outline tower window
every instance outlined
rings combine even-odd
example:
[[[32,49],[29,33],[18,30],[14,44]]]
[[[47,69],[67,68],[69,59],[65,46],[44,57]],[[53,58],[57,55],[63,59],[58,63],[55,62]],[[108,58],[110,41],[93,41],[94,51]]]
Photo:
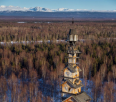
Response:
[[[72,90],[71,89],[70,86],[68,91]]]

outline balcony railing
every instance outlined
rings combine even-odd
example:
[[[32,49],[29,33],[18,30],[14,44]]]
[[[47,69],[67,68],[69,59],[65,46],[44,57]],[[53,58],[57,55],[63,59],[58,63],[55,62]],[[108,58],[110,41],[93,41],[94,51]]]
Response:
[[[67,53],[71,54],[80,53],[82,53],[77,50],[68,50]]]

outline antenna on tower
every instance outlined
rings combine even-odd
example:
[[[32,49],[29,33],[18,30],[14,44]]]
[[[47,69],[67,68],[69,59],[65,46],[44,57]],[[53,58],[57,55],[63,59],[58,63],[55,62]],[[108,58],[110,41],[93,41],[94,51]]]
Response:
[[[72,24],[74,24],[74,18],[72,18]]]

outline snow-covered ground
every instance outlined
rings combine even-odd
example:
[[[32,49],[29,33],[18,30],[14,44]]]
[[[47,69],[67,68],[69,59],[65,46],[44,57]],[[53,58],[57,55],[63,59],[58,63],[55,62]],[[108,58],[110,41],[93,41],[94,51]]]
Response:
[[[27,23],[25,22],[16,22],[19,23]]]
[[[58,43],[62,43],[60,42],[65,43],[68,41],[66,40],[40,40],[38,41],[16,41],[4,42],[0,42],[1,45],[8,44],[24,44],[37,43],[41,43],[45,42],[46,43],[51,43],[49,42],[53,43],[51,42]],[[93,40],[91,39],[80,39],[77,41],[84,42],[87,40]],[[116,38],[104,38],[100,40],[107,39],[105,40],[109,39],[113,39],[116,40]]]
[[[43,97],[49,97],[51,98],[51,102],[61,102],[61,87],[60,87],[58,82],[57,81],[53,81],[49,83],[45,82],[44,79],[40,78],[42,79],[39,79],[36,81],[40,84],[38,84],[38,89],[35,91],[37,91],[36,93],[40,91],[41,93],[42,91],[42,95],[41,99],[43,100]],[[82,86],[82,91],[84,91],[92,98],[91,102],[94,102],[93,97],[94,97],[94,93],[93,91],[94,85],[93,81],[89,80],[85,81],[84,79],[80,78],[80,79],[82,82],[84,86],[83,88]],[[12,90],[8,84],[8,89],[6,93],[7,95],[7,102],[12,102]],[[102,102],[104,99],[103,95],[101,92],[98,98],[97,96],[97,102]],[[16,84],[17,86],[18,88],[19,86],[19,93],[16,94],[19,94],[21,90],[20,89],[20,83],[21,85],[22,81],[18,79],[18,82],[12,84]],[[28,83],[30,80],[31,79],[27,79],[23,81],[23,82],[28,84]],[[116,83],[114,86],[114,89],[116,89]],[[87,82],[86,87],[85,89],[85,82]],[[116,94],[115,92],[114,97],[115,98],[116,95]],[[31,96],[27,95],[28,98]],[[116,102],[116,101],[116,99],[113,100],[115,100],[114,102]],[[28,101],[29,102],[30,102],[29,98]]]
[[[63,42],[63,43],[67,41],[63,40],[54,40],[56,41],[45,40],[43,41],[41,40],[37,41],[19,41],[21,42],[17,41],[5,42],[0,42],[1,45],[12,44],[25,44],[38,43],[43,43],[43,42],[47,43],[54,42],[58,43]]]

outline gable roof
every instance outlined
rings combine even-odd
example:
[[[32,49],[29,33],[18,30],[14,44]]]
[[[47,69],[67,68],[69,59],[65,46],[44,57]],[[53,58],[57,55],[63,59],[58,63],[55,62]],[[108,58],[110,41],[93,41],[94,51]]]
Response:
[[[63,70],[65,70],[67,68],[70,72],[75,73],[76,71],[77,66],[78,67],[77,65],[73,67],[70,63],[69,65],[64,68]],[[79,69],[79,71],[82,71],[80,68]]]
[[[76,88],[74,89],[81,87],[83,87],[83,84],[81,83],[77,85],[78,84],[73,84],[68,78],[66,81],[68,85],[72,88]]]
[[[64,102],[70,98],[73,98],[75,101],[80,102],[84,102],[92,100],[91,99],[85,92],[81,92],[81,93],[74,95],[69,96],[71,97],[66,98],[63,100],[61,101]]]
[[[78,66],[74,66],[74,68],[72,65],[68,65],[67,67],[69,71],[70,70],[73,74],[74,73],[76,72],[76,67]]]
[[[78,102],[78,101],[81,102],[85,102],[91,100],[91,98],[84,92],[81,93],[77,95],[73,95],[72,97]]]

